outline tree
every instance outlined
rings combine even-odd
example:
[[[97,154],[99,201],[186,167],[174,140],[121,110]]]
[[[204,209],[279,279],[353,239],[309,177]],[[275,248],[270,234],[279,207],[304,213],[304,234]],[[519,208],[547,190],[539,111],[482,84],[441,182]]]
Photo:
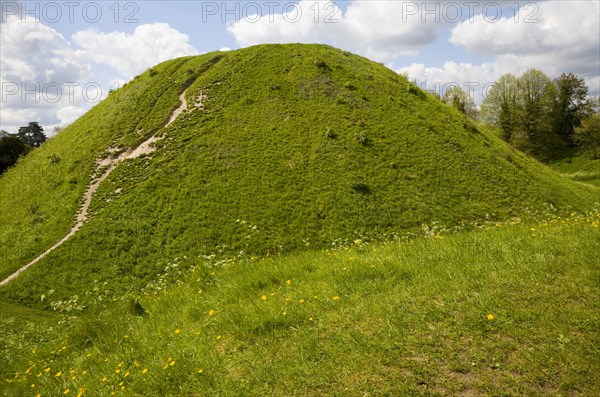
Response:
[[[477,119],[478,115],[477,109],[475,104],[469,94],[458,86],[453,85],[446,90],[444,94],[443,101],[448,104],[458,109],[462,113],[473,120]]]
[[[17,161],[19,157],[26,155],[30,150],[31,148],[14,135],[10,135],[0,138],[0,174],[4,173],[8,169],[14,165]]]
[[[20,127],[16,136],[20,139],[26,144],[34,148],[41,146],[47,139],[46,135],[43,132],[43,128],[36,122],[29,122],[28,126]]]
[[[550,158],[553,152],[560,149],[560,140],[553,134],[552,109],[555,96],[555,91],[551,79],[541,71],[536,69],[529,69],[520,76],[517,82],[518,90],[518,123],[520,133],[518,137],[513,137],[513,145],[522,150],[542,159]]]
[[[500,127],[502,131],[502,138],[509,143],[517,130],[517,99],[518,89],[517,78],[513,75],[509,73],[501,76],[494,84],[489,91],[482,105],[481,117],[488,124]]]
[[[589,116],[585,119],[581,121],[581,125],[575,129],[573,139],[579,146],[592,153],[594,159],[599,158],[600,146],[600,114],[595,113]]]
[[[571,145],[574,143],[573,136],[575,130],[580,124],[583,118],[589,115],[588,88],[585,84],[585,80],[571,73],[567,74],[564,73],[553,82],[556,92],[556,97],[553,110],[554,128],[555,133],[560,136],[567,145]]]
[[[0,130],[0,139],[6,137],[10,135],[7,131],[3,130]]]

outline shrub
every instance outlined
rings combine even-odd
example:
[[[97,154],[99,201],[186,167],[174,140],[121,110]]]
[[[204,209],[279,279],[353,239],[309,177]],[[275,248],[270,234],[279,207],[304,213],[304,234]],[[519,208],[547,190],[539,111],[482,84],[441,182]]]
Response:
[[[352,187],[353,191],[354,191],[361,194],[370,194],[371,192],[370,188],[365,184],[363,183],[355,183],[357,184],[353,184]]]
[[[358,143],[364,146],[365,146],[369,145],[370,141],[369,139],[363,131],[359,131],[361,132],[356,133],[355,138]]]

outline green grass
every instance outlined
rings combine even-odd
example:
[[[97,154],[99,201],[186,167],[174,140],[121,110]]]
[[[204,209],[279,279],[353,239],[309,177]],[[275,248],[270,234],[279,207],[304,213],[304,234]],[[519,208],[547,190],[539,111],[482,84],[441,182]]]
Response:
[[[51,309],[40,297],[53,289],[55,299],[66,300],[77,294],[81,305],[91,305],[85,293],[94,285],[108,282],[114,295],[138,289],[153,279],[168,263],[166,258],[215,254],[224,258],[298,252],[310,248],[328,247],[336,239],[375,241],[422,231],[422,224],[451,228],[485,219],[502,219],[543,211],[545,204],[582,211],[598,200],[598,188],[564,179],[544,166],[514,150],[489,133],[477,129],[460,113],[411,85],[407,80],[381,65],[331,47],[315,45],[264,45],[226,53],[214,53],[164,62],[130,82],[0,178],[0,277],[5,277],[60,239],[69,230],[96,160],[111,147],[132,148],[152,134],[165,134],[153,156],[127,160],[118,166],[102,184],[91,205],[91,220],[70,240],[0,291],[0,300],[42,309]],[[168,128],[162,128],[186,87],[189,110]],[[200,92],[208,96],[203,111],[193,108],[194,96]],[[62,160],[51,165],[51,154]]]
[[[442,395],[539,396],[595,395],[600,385],[600,352],[598,346],[600,323],[597,248],[600,241],[599,211],[584,216],[553,217],[537,224],[506,222],[480,230],[381,244],[354,243],[349,247],[260,259],[236,261],[224,265],[193,258],[172,259],[164,282],[156,281],[141,294],[118,297],[102,315],[54,313],[55,325],[47,321],[26,338],[13,337],[23,326],[12,328],[31,320],[31,314],[15,311],[3,305],[3,326],[7,336],[3,337],[2,396],[60,396],[68,389],[73,396],[83,389],[86,395],[171,396],[271,396]],[[33,338],[46,333],[49,326],[54,340]]]
[[[572,155],[566,157],[559,161],[550,164],[550,167],[567,178],[575,181],[579,181],[588,184],[592,184],[596,186],[600,186],[600,159],[593,159],[590,154],[579,151],[573,151]]]

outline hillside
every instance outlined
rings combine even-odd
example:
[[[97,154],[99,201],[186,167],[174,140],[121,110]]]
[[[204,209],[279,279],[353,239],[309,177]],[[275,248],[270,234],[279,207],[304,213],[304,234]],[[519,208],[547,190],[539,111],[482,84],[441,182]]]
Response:
[[[226,258],[282,253],[327,247],[336,242],[382,240],[399,235],[423,233],[423,225],[450,228],[479,221],[531,215],[545,210],[545,203],[561,209],[584,210],[599,198],[597,188],[568,181],[478,129],[456,111],[418,89],[386,67],[340,50],[318,45],[265,45],[224,53],[213,53],[166,62],[153,68],[120,89],[0,178],[0,279],[6,277],[63,238],[72,227],[91,181],[104,175],[113,160],[131,152],[150,137],[157,136],[156,151],[120,161],[97,187],[84,222],[72,237],[9,284],[0,289],[1,300],[47,309],[50,302],[39,298],[52,290],[56,300],[78,297],[81,305],[91,304],[84,292],[108,282],[112,294],[141,288],[163,271],[173,258],[211,256]],[[183,92],[188,109],[167,126],[175,110],[180,106]]]

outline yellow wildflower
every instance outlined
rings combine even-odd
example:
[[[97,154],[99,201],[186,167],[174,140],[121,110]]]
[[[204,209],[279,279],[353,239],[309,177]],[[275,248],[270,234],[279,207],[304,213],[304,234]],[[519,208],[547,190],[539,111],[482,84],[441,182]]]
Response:
[[[182,331],[178,328],[174,331],[176,334],[180,334],[181,332]]]
[[[492,314],[490,313],[486,315],[486,319],[488,320],[492,320],[496,317]]]
[[[214,310],[210,309],[212,310],[209,310],[208,315],[209,313],[209,316],[215,315],[213,314],[215,313]]]

